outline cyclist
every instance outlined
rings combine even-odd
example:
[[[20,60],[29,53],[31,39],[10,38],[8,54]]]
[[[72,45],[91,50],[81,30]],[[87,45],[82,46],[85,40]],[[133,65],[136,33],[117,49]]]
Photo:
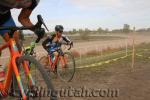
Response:
[[[36,25],[33,25],[33,24],[30,20],[30,18],[29,18],[32,13],[32,12],[38,4],[40,0],[0,0],[0,27],[3,26],[16,26],[14,21],[11,15],[11,11],[10,10],[14,8],[21,9],[22,9],[19,15],[18,19],[20,23],[24,26],[28,27],[32,27],[33,26],[32,31],[34,31],[36,35],[38,35],[39,38],[41,34],[41,38],[43,34],[41,33],[44,31],[41,27],[41,29],[36,29]],[[2,30],[1,32],[0,30],[0,35],[3,37],[6,42],[10,39],[9,38],[8,32],[11,32],[8,30]],[[19,42],[17,42],[19,38],[19,33],[17,32],[15,32],[14,37],[17,43]]]
[[[49,36],[43,41],[42,45],[45,50],[49,53],[50,53],[51,49],[51,47],[55,48],[57,42],[58,42],[62,43],[60,42],[64,41],[68,44],[66,45],[73,45],[73,43],[68,37],[63,34],[63,31],[64,29],[62,25],[56,25],[55,28],[55,33],[50,36]]]
[[[0,27],[5,26],[16,26],[14,21],[11,15],[11,9],[15,8],[20,9],[22,9],[19,15],[18,19],[21,24],[26,27],[34,27],[30,30],[33,31],[38,37],[42,38],[44,36],[44,32],[45,32],[43,28],[37,28],[35,27],[39,25],[33,25],[33,24],[30,20],[30,18],[29,18],[32,13],[32,12],[36,7],[38,4],[40,0],[0,0]],[[0,34],[6,42],[9,41],[9,37],[8,32],[9,34],[10,30],[2,30],[1,32],[0,30]],[[20,52],[21,50],[21,48],[19,44],[19,34],[20,33],[16,32],[14,34],[15,41],[16,39],[17,46],[19,50]]]

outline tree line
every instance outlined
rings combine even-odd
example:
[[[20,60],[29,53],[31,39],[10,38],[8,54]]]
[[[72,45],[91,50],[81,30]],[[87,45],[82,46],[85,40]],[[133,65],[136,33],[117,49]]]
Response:
[[[82,37],[85,37],[85,39],[87,35],[92,34],[105,34],[118,33],[127,34],[135,31],[136,32],[150,32],[150,28],[145,28],[137,29],[134,27],[135,28],[132,27],[128,24],[124,24],[122,28],[118,29],[109,30],[109,28],[105,28],[105,29],[101,27],[99,27],[99,28],[95,30],[91,30],[87,28],[83,29],[73,29],[70,31],[65,31],[64,33],[69,35],[73,35],[78,34]],[[27,33],[29,34],[24,34],[30,36],[34,35],[29,33]],[[48,34],[56,33],[54,31],[49,33]]]
[[[94,34],[95,33],[100,34],[115,33],[123,33],[127,34],[131,32],[135,32],[133,31],[138,32],[150,32],[150,28],[145,28],[134,30],[137,28],[134,27],[130,28],[132,27],[128,24],[124,24],[122,28],[121,29],[117,29],[109,30],[108,28],[102,29],[104,28],[100,27],[96,30],[91,30],[87,28],[83,29],[74,29],[70,31],[65,32],[65,33],[70,34],[83,34],[83,36],[86,32],[86,34],[89,33],[90,35],[90,33]]]

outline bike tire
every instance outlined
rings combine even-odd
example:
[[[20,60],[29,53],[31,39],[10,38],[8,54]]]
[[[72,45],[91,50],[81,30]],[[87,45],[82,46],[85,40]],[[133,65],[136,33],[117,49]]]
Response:
[[[55,92],[54,87],[52,83],[50,78],[46,72],[43,66],[33,57],[28,55],[26,55],[19,57],[17,60],[17,65],[20,65],[23,61],[27,61],[31,63],[35,64],[35,65],[37,69],[41,75],[41,76],[45,82],[46,86],[47,84],[47,89],[50,89],[51,91],[56,93],[56,90]],[[55,95],[50,95],[50,96],[49,100],[57,100],[57,96]],[[28,97],[28,100],[29,100],[30,97]],[[32,73],[31,74],[32,76]]]
[[[67,61],[67,65],[66,65],[65,71],[67,71],[67,73],[62,73],[61,71],[63,70],[64,72],[64,67],[63,69],[61,65],[60,67],[60,60],[58,61],[57,66],[57,75],[61,80],[65,82],[69,82],[72,81],[73,78],[75,74],[75,68],[76,64],[75,66],[75,60],[73,55],[69,52],[64,52],[64,58],[66,55],[69,56],[72,64],[72,66],[69,65],[70,66],[67,66],[68,65],[68,61]],[[65,74],[69,77],[64,77],[63,74]],[[69,71],[70,75],[69,73],[69,75],[67,75]],[[69,70],[66,68],[69,68],[70,69],[70,70]],[[71,74],[70,72],[71,69],[72,71],[71,72]],[[72,67],[73,68],[71,68],[71,67]]]

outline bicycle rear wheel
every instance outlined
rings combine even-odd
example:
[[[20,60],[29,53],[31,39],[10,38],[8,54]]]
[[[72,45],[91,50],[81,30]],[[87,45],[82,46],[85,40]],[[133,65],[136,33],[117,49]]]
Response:
[[[17,64],[21,78],[25,92],[28,98],[28,100],[33,100],[37,99],[46,100],[44,99],[53,100],[57,100],[57,99],[56,95],[50,94],[55,92],[57,91],[55,91],[50,78],[47,74],[45,70],[41,64],[35,60],[36,59],[30,56],[26,55],[25,56],[21,56],[21,57],[17,59]],[[34,80],[35,85],[33,86],[30,85],[30,81],[29,77],[25,74],[23,67],[23,63],[25,62],[30,68],[30,72],[32,76],[33,82]]]
[[[66,62],[67,63],[63,66],[60,61],[61,60],[58,61],[57,66],[57,74],[60,79],[65,82],[69,82],[73,79],[75,72],[75,60],[73,55],[69,52],[64,52],[64,56],[63,56]]]

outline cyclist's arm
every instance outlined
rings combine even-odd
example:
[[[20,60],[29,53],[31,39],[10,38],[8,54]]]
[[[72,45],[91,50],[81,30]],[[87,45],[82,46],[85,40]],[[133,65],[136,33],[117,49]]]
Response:
[[[24,10],[23,8],[18,18],[19,22],[24,26],[28,27],[33,26],[32,22],[30,20],[30,18],[29,18],[32,12],[32,10],[25,8]]]
[[[71,41],[68,37],[63,34],[62,37],[65,42],[70,43],[71,43]]]
[[[38,4],[37,2],[32,2],[32,5],[31,6],[27,8],[23,8],[18,18],[19,22],[24,26],[28,27],[33,26],[33,24],[30,19],[30,16],[32,12],[36,7]]]
[[[43,47],[46,51],[48,48],[47,44],[52,40],[49,38],[48,38],[44,40],[42,44]]]

